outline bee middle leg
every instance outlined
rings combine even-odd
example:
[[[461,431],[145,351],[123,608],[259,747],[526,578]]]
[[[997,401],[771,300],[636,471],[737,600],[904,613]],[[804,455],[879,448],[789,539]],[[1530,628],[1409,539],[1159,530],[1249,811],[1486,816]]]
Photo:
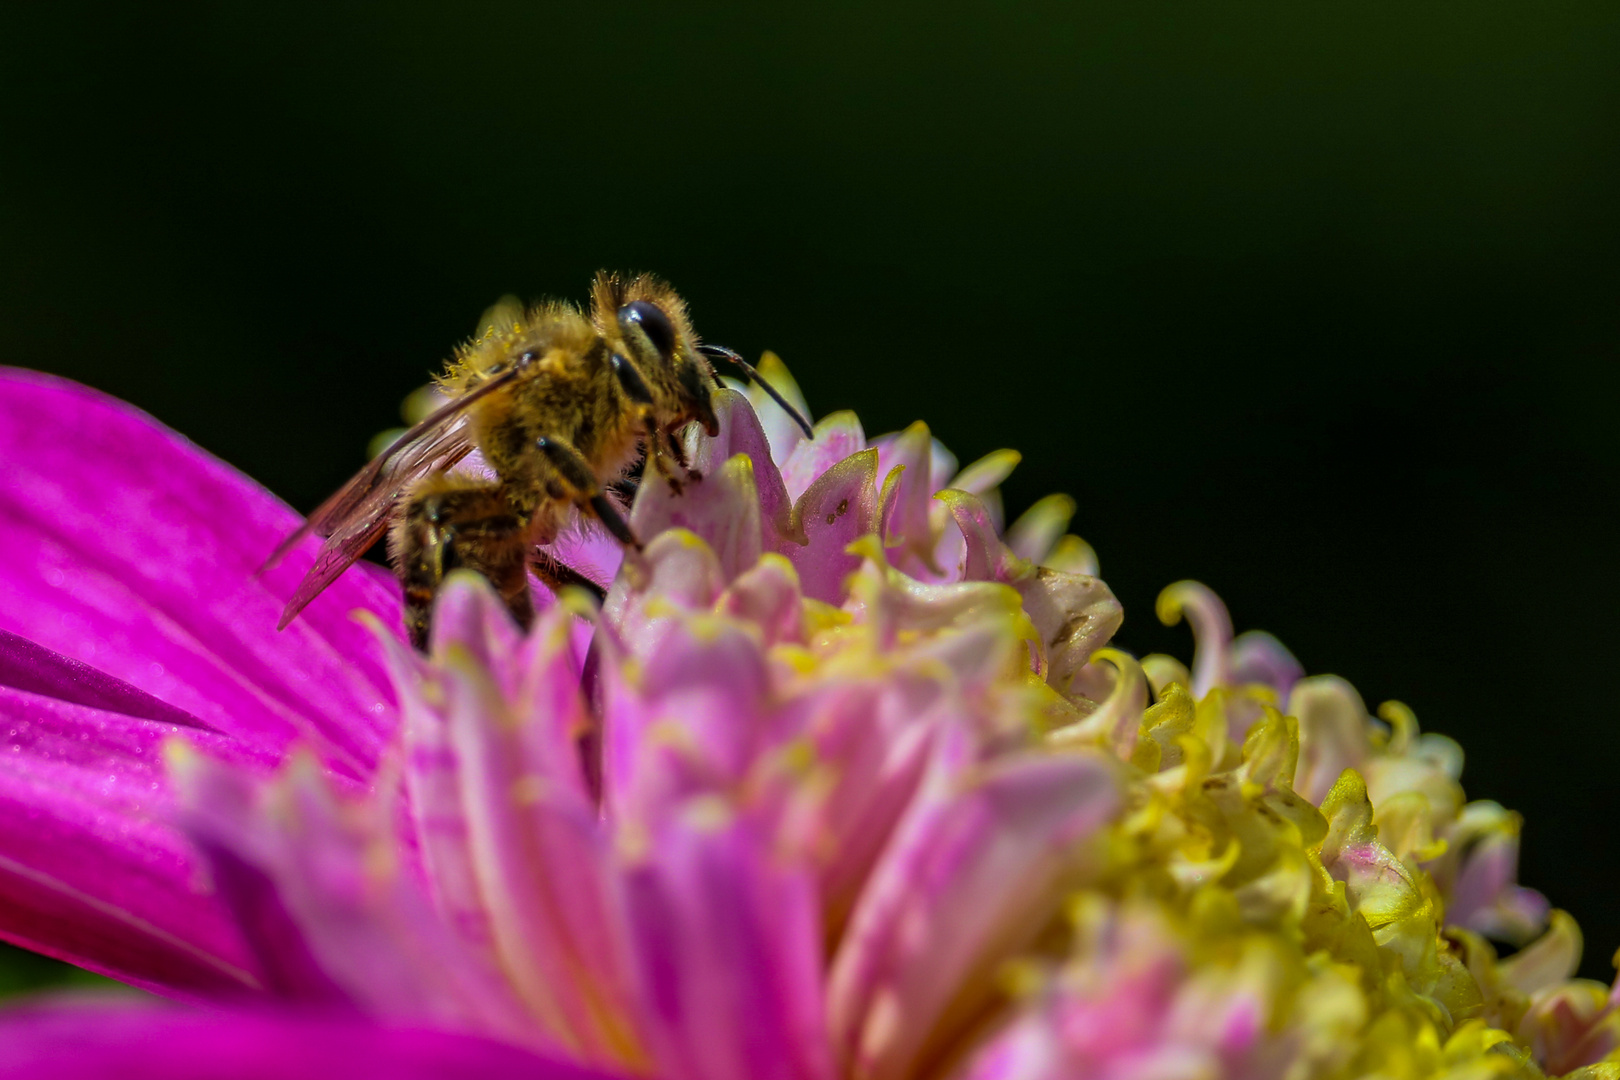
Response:
[[[586,460],[575,448],[563,440],[541,435],[536,441],[536,446],[561,478],[572,490],[576,501],[594,513],[611,534],[622,543],[639,551],[643,548],[618,507],[607,494]]]
[[[489,580],[518,624],[526,628],[533,622],[534,613],[527,575],[527,522],[512,510],[501,485],[464,477],[442,475],[428,478],[414,487],[389,537],[389,557],[404,588],[406,628],[413,648],[426,653],[430,636],[432,607],[446,574],[457,568],[471,569]]]

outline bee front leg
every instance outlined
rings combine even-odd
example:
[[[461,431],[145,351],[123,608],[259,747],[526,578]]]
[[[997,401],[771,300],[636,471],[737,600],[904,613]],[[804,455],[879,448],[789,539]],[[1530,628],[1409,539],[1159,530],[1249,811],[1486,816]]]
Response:
[[[668,461],[673,460],[684,474],[687,470],[685,455],[672,436],[658,426],[654,397],[643,376],[633,363],[625,357],[616,353],[610,358],[610,366],[622,389],[634,407],[643,426],[647,443],[647,459],[657,473],[665,477],[673,492],[679,494],[683,491],[682,481]]]
[[[389,556],[405,591],[405,623],[412,646],[425,653],[430,639],[432,607],[446,575],[457,567],[473,570],[489,580],[518,624],[527,629],[534,615],[527,575],[527,523],[512,510],[501,485],[441,474],[429,477],[414,487],[389,536]]]
[[[673,428],[666,428],[661,433],[669,448],[670,454],[689,482],[701,481],[704,477],[701,472],[692,468],[684,447],[676,432],[684,429],[691,421],[681,421]]]
[[[536,442],[536,446],[566,484],[573,489],[576,502],[592,511],[614,537],[622,543],[639,551],[644,547],[635,536],[619,509],[607,495],[585,458],[573,446],[562,440],[542,435]]]
[[[648,448],[648,457],[654,464],[656,471],[666,479],[673,493],[682,494],[684,490],[683,480],[699,480],[701,476],[691,471],[683,448],[671,432],[658,426],[654,417],[649,413],[644,419]]]

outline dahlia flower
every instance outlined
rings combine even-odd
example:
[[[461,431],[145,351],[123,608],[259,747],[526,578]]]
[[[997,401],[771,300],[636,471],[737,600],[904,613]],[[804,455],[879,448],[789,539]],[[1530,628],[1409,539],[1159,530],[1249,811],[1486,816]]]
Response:
[[[1516,880],[1518,817],[1460,788],[1461,749],[1391,702],[1372,715],[1343,679],[1305,674],[1274,637],[1234,633],[1224,605],[1196,582],[1166,588],[1157,615],[1192,625],[1193,660],[1131,656],[1109,644],[1123,617],[1085,542],[1066,533],[1073,502],[1051,497],[1004,529],[996,487],[1018,460],[1004,451],[962,469],[923,425],[870,441],[852,413],[824,416],[806,440],[769,400],[723,390],[718,437],[690,436],[698,484],[642,486],[630,511],[646,552],[629,556],[583,527],[559,540],[560,556],[611,583],[605,603],[536,588],[536,625],[520,630],[480,577],[455,577],[440,595],[427,656],[404,645],[396,587],[378,568],[357,564],[281,635],[275,617],[311,555],[257,578],[251,572],[297,517],[249,481],[131,408],[57,378],[0,373],[0,700],[8,751],[0,763],[0,936],[169,998],[26,1004],[0,1014],[0,1064],[13,1076],[349,1075],[964,1080],[1620,1076],[1620,990],[1572,979],[1582,944],[1573,920]],[[804,405],[784,367],[767,356],[772,381]]]

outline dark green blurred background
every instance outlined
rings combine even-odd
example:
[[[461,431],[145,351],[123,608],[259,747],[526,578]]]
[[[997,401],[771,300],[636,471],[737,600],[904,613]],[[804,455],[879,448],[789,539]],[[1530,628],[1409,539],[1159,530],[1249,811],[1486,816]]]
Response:
[[[277,5],[273,14],[178,4],[0,7],[0,361],[62,372],[138,403],[306,510],[357,467],[368,439],[500,293],[578,297],[597,266],[660,271],[689,296],[702,334],[751,354],[773,347],[791,364],[817,413],[853,406],[874,434],[923,416],[964,461],[1006,444],[1027,455],[1006,490],[1015,511],[1049,490],[1068,490],[1126,612],[1125,646],[1190,654],[1187,631],[1157,626],[1151,601],[1168,581],[1197,576],[1224,595],[1240,626],[1274,630],[1312,670],[1348,676],[1372,704],[1397,696],[1468,748],[1467,790],[1526,812],[1523,877],[1576,914],[1589,936],[1584,973],[1607,980],[1620,933],[1615,833],[1617,581],[1610,518],[1620,472],[1616,363],[1620,339],[1620,10],[1612,2],[1159,4],[1137,0],[1080,5],[825,5],[799,16],[741,4],[549,8],[523,4]]]

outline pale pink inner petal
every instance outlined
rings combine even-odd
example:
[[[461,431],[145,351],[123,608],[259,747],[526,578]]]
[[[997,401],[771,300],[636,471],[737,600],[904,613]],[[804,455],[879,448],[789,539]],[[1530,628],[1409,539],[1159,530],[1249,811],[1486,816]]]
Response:
[[[795,508],[795,519],[806,542],[802,545],[785,543],[781,549],[797,569],[804,595],[828,603],[841,604],[845,593],[845,580],[861,564],[861,557],[847,553],[849,544],[877,529],[877,453],[862,450],[830,466],[799,498]]]
[[[934,492],[939,489],[933,482],[934,444],[926,425],[918,422],[897,435],[877,440],[873,443],[879,452],[878,471],[885,486],[894,484],[892,508],[885,506],[882,532],[885,542],[899,548],[891,555],[897,568],[930,581],[937,578],[942,568],[933,564],[933,536],[930,519]]]
[[[822,418],[814,427],[815,438],[795,445],[781,466],[781,473],[790,498],[797,500],[817,478],[839,462],[866,448],[866,440],[858,418],[851,411],[839,411]]]
[[[453,756],[471,871],[503,973],[556,1043],[591,1061],[633,1064],[641,1059],[636,1033],[629,1027],[630,993],[622,926],[610,887],[609,837],[578,779],[578,748],[546,736],[581,715],[571,701],[566,715],[555,715],[544,701],[531,712],[520,699],[501,697],[488,674],[451,657],[447,665],[447,749]],[[566,632],[558,632],[557,646],[566,649]]]
[[[295,761],[269,787],[215,761],[196,759],[179,776],[189,829],[206,849],[225,848],[257,868],[301,933],[311,961],[349,999],[376,1015],[488,1033],[535,1047],[550,1045],[479,956],[459,947],[390,845],[380,808],[342,796],[308,761]]]
[[[961,786],[954,767],[915,802],[858,903],[830,975],[829,1006],[833,1035],[854,1077],[879,1079],[905,1076],[928,1046],[949,1040],[989,993],[988,968],[1039,932],[1059,901],[1052,887],[1086,836],[1112,814],[1118,801],[1113,770],[1101,756],[1079,753],[1065,756],[1008,758],[991,765],[976,783]]]
[[[627,869],[627,901],[655,1049],[655,1074],[668,1080],[831,1080],[833,1073],[823,1019],[819,925],[813,883],[805,872],[774,864],[767,841],[746,820],[726,819],[724,810],[699,803],[668,819],[652,832],[646,852]]]
[[[613,814],[639,823],[653,820],[674,801],[697,792],[728,789],[740,782],[752,762],[776,737],[767,715],[768,672],[759,641],[737,626],[676,626],[653,654],[641,658],[636,674],[620,673],[609,681],[603,716],[606,745],[607,805]]]

